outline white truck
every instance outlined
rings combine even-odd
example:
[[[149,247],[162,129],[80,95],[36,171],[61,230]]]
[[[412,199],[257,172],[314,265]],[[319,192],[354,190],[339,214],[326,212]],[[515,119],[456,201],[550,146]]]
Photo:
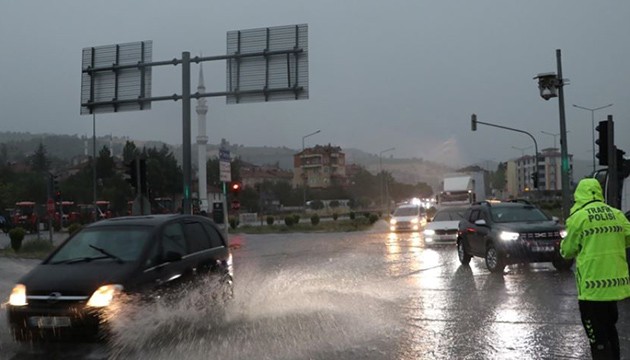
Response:
[[[437,196],[437,205],[456,205],[471,204],[475,202],[486,200],[484,176],[484,172],[470,172],[468,173],[463,173],[449,174],[444,177],[443,184],[443,189]]]

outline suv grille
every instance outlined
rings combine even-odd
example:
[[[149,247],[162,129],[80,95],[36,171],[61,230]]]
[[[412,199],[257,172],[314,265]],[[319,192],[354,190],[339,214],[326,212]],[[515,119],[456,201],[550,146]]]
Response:
[[[559,231],[548,231],[546,232],[532,232],[520,233],[520,239],[523,240],[527,241],[540,240],[556,240],[561,238],[560,235]]]

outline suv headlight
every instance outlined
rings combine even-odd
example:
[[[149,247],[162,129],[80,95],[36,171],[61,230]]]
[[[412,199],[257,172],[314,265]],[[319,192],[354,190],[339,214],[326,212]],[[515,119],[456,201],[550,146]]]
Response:
[[[391,220],[390,218],[390,223],[391,225],[395,225],[397,223],[396,219],[392,218]]]
[[[114,284],[116,285],[105,285],[98,288],[93,294],[88,301],[87,306],[94,307],[105,307],[111,305],[112,301],[114,300],[115,296],[123,290],[123,287],[120,285]]]
[[[9,304],[13,306],[25,306],[29,303],[27,303],[26,294],[26,289],[25,285],[21,284],[16,284],[12,290],[12,291],[9,298]]]
[[[425,229],[423,232],[424,235],[427,236],[431,236],[435,235],[435,231],[432,229]]]
[[[419,220],[418,218],[413,218],[411,221],[411,223],[416,224],[420,221]]]
[[[499,235],[500,239],[506,241],[513,241],[519,239],[520,235],[519,233],[506,231],[501,231],[501,232]]]
[[[563,239],[567,236],[567,232],[568,233],[566,229],[563,229],[559,231],[559,234],[562,239]]]

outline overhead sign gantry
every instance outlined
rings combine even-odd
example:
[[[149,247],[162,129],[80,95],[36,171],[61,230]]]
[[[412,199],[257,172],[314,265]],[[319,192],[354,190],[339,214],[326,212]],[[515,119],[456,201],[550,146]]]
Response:
[[[182,52],[182,59],[152,62],[152,42],[148,41],[84,48],[82,59],[81,114],[89,114],[150,109],[152,101],[182,100],[183,164],[183,213],[191,213],[191,99],[225,96],[228,104],[308,99],[308,25],[301,24],[284,26],[232,31],[227,32],[227,55],[190,58],[190,52]],[[190,63],[226,60],[226,91],[190,94]],[[168,65],[182,65],[182,93],[163,96],[152,96],[151,88],[152,78],[151,67]]]

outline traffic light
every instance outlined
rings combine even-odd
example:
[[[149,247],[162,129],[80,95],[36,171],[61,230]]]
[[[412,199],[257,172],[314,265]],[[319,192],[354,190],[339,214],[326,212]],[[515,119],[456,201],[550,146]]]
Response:
[[[596,156],[599,160],[599,165],[606,166],[609,164],[608,153],[609,142],[608,135],[608,121],[607,120],[603,121],[600,121],[598,126],[595,128],[598,133],[598,138],[595,142],[598,146],[598,152]]]
[[[535,172],[531,174],[532,181],[533,185],[533,188],[536,189],[538,188],[538,172]]]
[[[230,187],[231,192],[236,196],[238,196],[241,190],[242,186],[240,182],[233,182]]]
[[[476,114],[472,114],[471,117],[471,127],[472,131],[476,131],[477,129],[477,118]]]
[[[129,183],[131,187],[137,191],[137,173],[136,162],[137,161],[133,160],[128,163],[125,164],[126,168],[125,173],[125,180]]]

